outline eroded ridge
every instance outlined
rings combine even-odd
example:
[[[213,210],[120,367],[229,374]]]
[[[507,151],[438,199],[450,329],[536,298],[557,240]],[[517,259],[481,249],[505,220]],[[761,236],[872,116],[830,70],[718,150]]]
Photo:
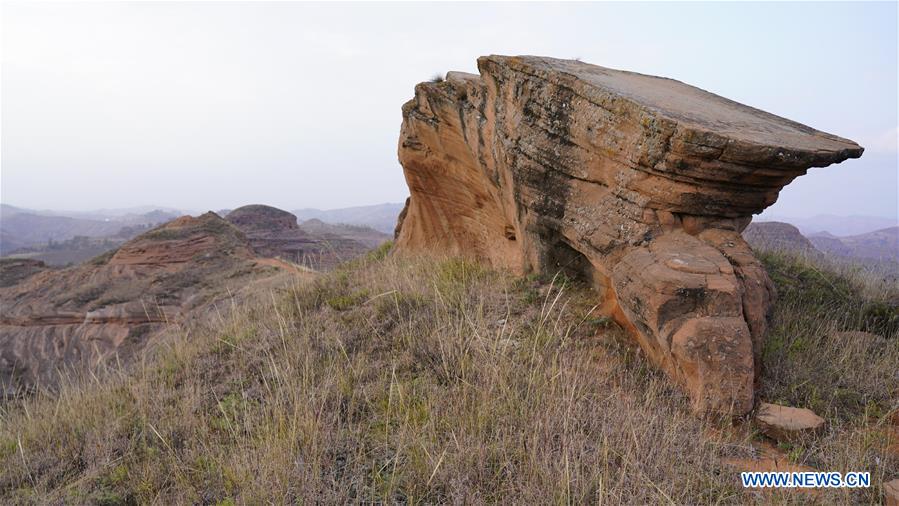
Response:
[[[863,148],[853,142],[729,100],[674,80],[604,68],[579,62],[537,57],[487,56],[477,60],[481,76],[450,71],[445,81],[417,84],[414,98],[405,104],[398,153],[411,194],[397,228],[397,252],[437,251],[471,257],[521,273],[566,271],[591,281],[602,298],[602,310],[628,329],[648,356],[689,394],[697,411],[740,414],[751,410],[773,287],[766,273],[739,234],[754,215],[774,203],[781,188],[812,167],[821,167],[861,156]]]

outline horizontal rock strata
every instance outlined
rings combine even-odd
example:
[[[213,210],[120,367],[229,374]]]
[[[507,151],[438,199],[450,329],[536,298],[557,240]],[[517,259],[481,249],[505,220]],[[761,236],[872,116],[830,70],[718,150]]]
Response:
[[[479,75],[449,72],[445,81],[417,84],[414,98],[404,105],[399,154],[411,195],[397,230],[398,253],[434,251],[467,256],[522,273],[564,271],[591,281],[599,293],[604,311],[626,327],[653,361],[690,395],[696,410],[740,414],[750,411],[773,289],[769,278],[739,234],[755,214],[774,203],[781,188],[810,169],[861,156],[863,149],[855,143],[743,105],[673,80],[550,58],[490,56],[478,59]]]
[[[263,205],[249,205],[234,210],[227,214],[226,219],[245,234],[254,253],[261,257],[278,258],[316,269],[327,269],[335,266],[342,261],[358,256],[369,250],[372,246],[350,238],[328,232],[330,227],[321,222],[319,227],[301,227],[298,223],[295,215],[279,209]]]
[[[65,269],[38,269],[26,277],[15,274],[22,266],[0,264],[0,275],[10,270],[18,279],[0,289],[0,398],[29,392],[39,386],[54,387],[62,377],[111,365],[115,367],[125,364],[157,337],[172,323],[180,323],[196,308],[236,291],[243,284],[269,273],[271,268],[259,266],[243,233],[212,212],[198,217],[181,217],[128,241],[117,250],[78,266]]]

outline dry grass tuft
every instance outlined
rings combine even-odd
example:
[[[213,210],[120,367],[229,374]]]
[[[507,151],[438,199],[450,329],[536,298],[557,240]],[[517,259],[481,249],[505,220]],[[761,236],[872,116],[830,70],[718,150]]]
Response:
[[[839,501],[873,503],[881,501],[880,483],[899,477],[899,429],[895,425],[899,418],[899,289],[894,283],[865,270],[845,265],[827,264],[819,260],[780,253],[760,253],[760,257],[778,288],[778,298],[773,317],[773,326],[766,342],[761,396],[768,401],[811,409],[828,421],[824,435],[800,443],[781,445],[793,461],[822,470],[853,471],[870,471],[876,484],[864,498],[842,495]],[[848,331],[863,331],[874,335],[844,335]]]

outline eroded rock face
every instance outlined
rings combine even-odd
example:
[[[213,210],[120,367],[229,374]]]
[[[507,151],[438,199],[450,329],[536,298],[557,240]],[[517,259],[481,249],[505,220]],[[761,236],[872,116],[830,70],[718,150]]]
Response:
[[[592,281],[602,300],[602,309],[626,327],[651,359],[689,393],[697,410],[741,414],[750,411],[773,286],[740,234],[752,217],[774,202],[781,188],[810,169],[861,156],[863,149],[855,143],[737,103],[676,81],[551,58],[490,56],[478,59],[480,76],[451,71],[444,82],[418,84],[414,98],[404,105],[399,154],[411,195],[397,230],[398,253],[437,251],[471,257],[521,273],[566,271]]]
[[[81,265],[65,269],[39,269],[0,287],[0,397],[28,392],[37,385],[54,386],[62,374],[96,369],[106,363],[125,364],[150,342],[163,333],[170,324],[183,322],[200,308],[232,295],[253,281],[275,275],[278,270],[258,262],[242,232],[212,212],[198,217],[181,217],[135,238],[114,251]],[[6,276],[7,261],[0,264]]]
[[[0,288],[10,286],[20,282],[35,274],[50,268],[42,261],[24,258],[2,258],[0,261]]]
[[[379,234],[371,230],[312,223],[307,229],[300,228],[294,215],[271,206],[253,205],[235,209],[224,219],[211,212],[196,217],[182,216],[136,237],[114,250],[83,264],[65,269],[51,269],[41,262],[19,259],[0,260],[0,397],[30,392],[36,385],[55,386],[61,373],[101,369],[106,364],[127,364],[136,354],[171,328],[201,319],[216,304],[252,293],[253,285],[282,282],[284,272],[304,277],[312,273],[284,260],[302,261],[317,268],[328,267],[367,252]]]
[[[330,268],[341,262],[358,256],[369,250],[373,246],[364,242],[350,238],[351,231],[325,226],[322,222],[320,226],[299,226],[295,215],[273,207],[264,205],[249,205],[233,210],[225,218],[245,234],[255,254],[264,257],[279,258],[318,270]]]

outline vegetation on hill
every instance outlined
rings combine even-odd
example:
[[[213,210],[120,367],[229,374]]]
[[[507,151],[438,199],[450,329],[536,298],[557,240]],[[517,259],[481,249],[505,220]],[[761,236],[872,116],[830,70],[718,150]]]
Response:
[[[773,325],[765,344],[761,397],[771,402],[809,408],[827,420],[827,428],[819,437],[796,445],[785,445],[791,458],[819,470],[850,470],[870,471],[874,481],[895,479],[899,474],[899,287],[892,281],[879,276],[864,267],[838,263],[827,263],[826,259],[760,251],[759,256],[777,287],[778,297],[773,316]],[[865,497],[840,497],[829,502],[879,503],[882,499],[876,482]]]
[[[206,503],[211,504],[391,502],[626,503],[632,504],[785,502],[806,503],[808,495],[744,490],[726,458],[755,456],[763,439],[747,424],[734,427],[722,421],[696,419],[689,411],[688,400],[652,369],[613,323],[595,313],[595,293],[565,278],[518,278],[455,259],[433,260],[387,256],[385,248],[310,281],[293,280],[252,300],[221,307],[200,325],[177,329],[129,370],[117,369],[3,406],[0,421],[0,503]],[[825,433],[784,448],[793,461],[825,470],[872,472],[872,489],[818,491],[818,499],[831,503],[880,501],[880,484],[899,470],[888,419],[896,410],[899,341],[890,290],[778,254],[763,255],[781,294],[766,355],[762,394],[767,399],[815,409],[829,422]],[[831,336],[836,329],[881,332],[881,338],[862,343]]]

